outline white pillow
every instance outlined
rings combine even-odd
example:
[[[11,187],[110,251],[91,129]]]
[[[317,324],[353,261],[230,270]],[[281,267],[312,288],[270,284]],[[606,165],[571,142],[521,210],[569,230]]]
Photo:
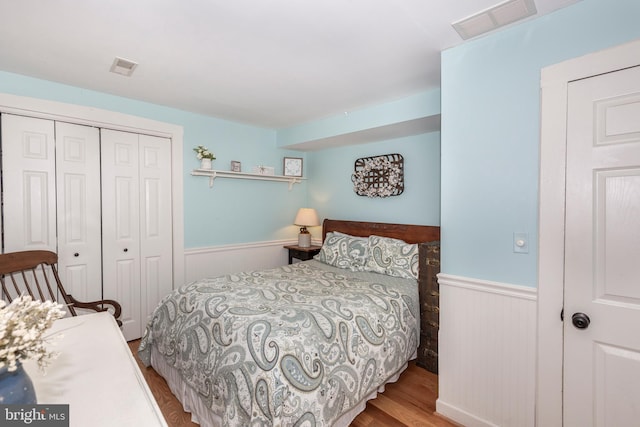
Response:
[[[319,261],[339,268],[349,269],[353,271],[363,271],[367,260],[368,246],[368,239],[349,235],[338,232],[328,232],[323,243],[321,250],[314,258]]]
[[[418,271],[419,257],[417,244],[408,244],[402,240],[372,235],[368,238],[369,256],[365,265],[365,271],[369,271],[388,275],[398,277],[413,279],[418,279]]]

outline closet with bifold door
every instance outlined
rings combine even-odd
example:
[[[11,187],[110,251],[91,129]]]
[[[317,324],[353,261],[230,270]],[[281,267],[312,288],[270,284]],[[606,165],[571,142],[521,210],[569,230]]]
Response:
[[[60,275],[66,289],[79,300],[116,299],[122,306],[123,333],[127,341],[141,337],[148,317],[161,299],[172,290],[172,279],[171,140],[167,138],[11,114],[2,114],[0,139],[2,158],[2,251],[7,252],[37,249],[51,250],[58,253]]]

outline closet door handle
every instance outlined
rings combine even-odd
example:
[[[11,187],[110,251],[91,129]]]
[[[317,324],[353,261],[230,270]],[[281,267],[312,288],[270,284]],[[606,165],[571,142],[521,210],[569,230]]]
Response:
[[[128,252],[128,248],[124,248],[123,252],[124,250],[124,252]]]
[[[79,257],[79,253],[75,252],[77,253],[74,253],[74,257]]]

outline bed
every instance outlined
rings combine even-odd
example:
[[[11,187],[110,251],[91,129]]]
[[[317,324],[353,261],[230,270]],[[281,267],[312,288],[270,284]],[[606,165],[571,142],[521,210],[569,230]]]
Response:
[[[367,401],[383,390],[386,383],[395,381],[411,359],[416,357],[420,340],[419,270],[426,268],[421,244],[437,245],[440,227],[331,220],[323,221],[323,248],[315,259],[266,270],[246,272],[199,280],[175,290],[163,299],[150,318],[139,348],[140,359],[165,378],[170,388],[194,421],[205,426],[347,426],[365,407]]]

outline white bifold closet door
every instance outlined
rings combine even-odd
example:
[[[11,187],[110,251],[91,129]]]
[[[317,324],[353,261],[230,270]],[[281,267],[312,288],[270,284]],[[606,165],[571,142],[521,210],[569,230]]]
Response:
[[[2,132],[3,232],[3,252],[10,252],[26,250],[57,250],[56,219],[55,145],[55,130],[53,121],[3,114],[1,126]]]
[[[99,189],[100,185],[100,168],[99,131],[95,128],[14,115],[2,115],[2,127],[4,230],[4,252],[42,249],[57,252],[59,257],[59,272],[67,291],[79,300],[89,301],[102,299],[100,224],[101,217]]]
[[[102,299],[101,206],[100,195],[100,150],[99,129],[92,127],[59,122],[55,122],[56,142],[57,246],[59,273],[67,291],[80,301],[94,301]]]
[[[2,114],[3,241],[3,252],[37,249],[51,250],[58,253],[60,274],[66,289],[79,300],[90,301],[108,298],[117,300],[123,307],[123,332],[127,341],[142,336],[148,317],[162,298],[172,290],[171,143],[170,139],[21,116]]]
[[[123,307],[123,334],[130,338],[142,336],[148,316],[162,298],[172,290],[172,234],[170,166],[170,145],[166,139],[152,136],[102,129],[101,135],[102,171],[103,281],[104,296],[119,301]]]

